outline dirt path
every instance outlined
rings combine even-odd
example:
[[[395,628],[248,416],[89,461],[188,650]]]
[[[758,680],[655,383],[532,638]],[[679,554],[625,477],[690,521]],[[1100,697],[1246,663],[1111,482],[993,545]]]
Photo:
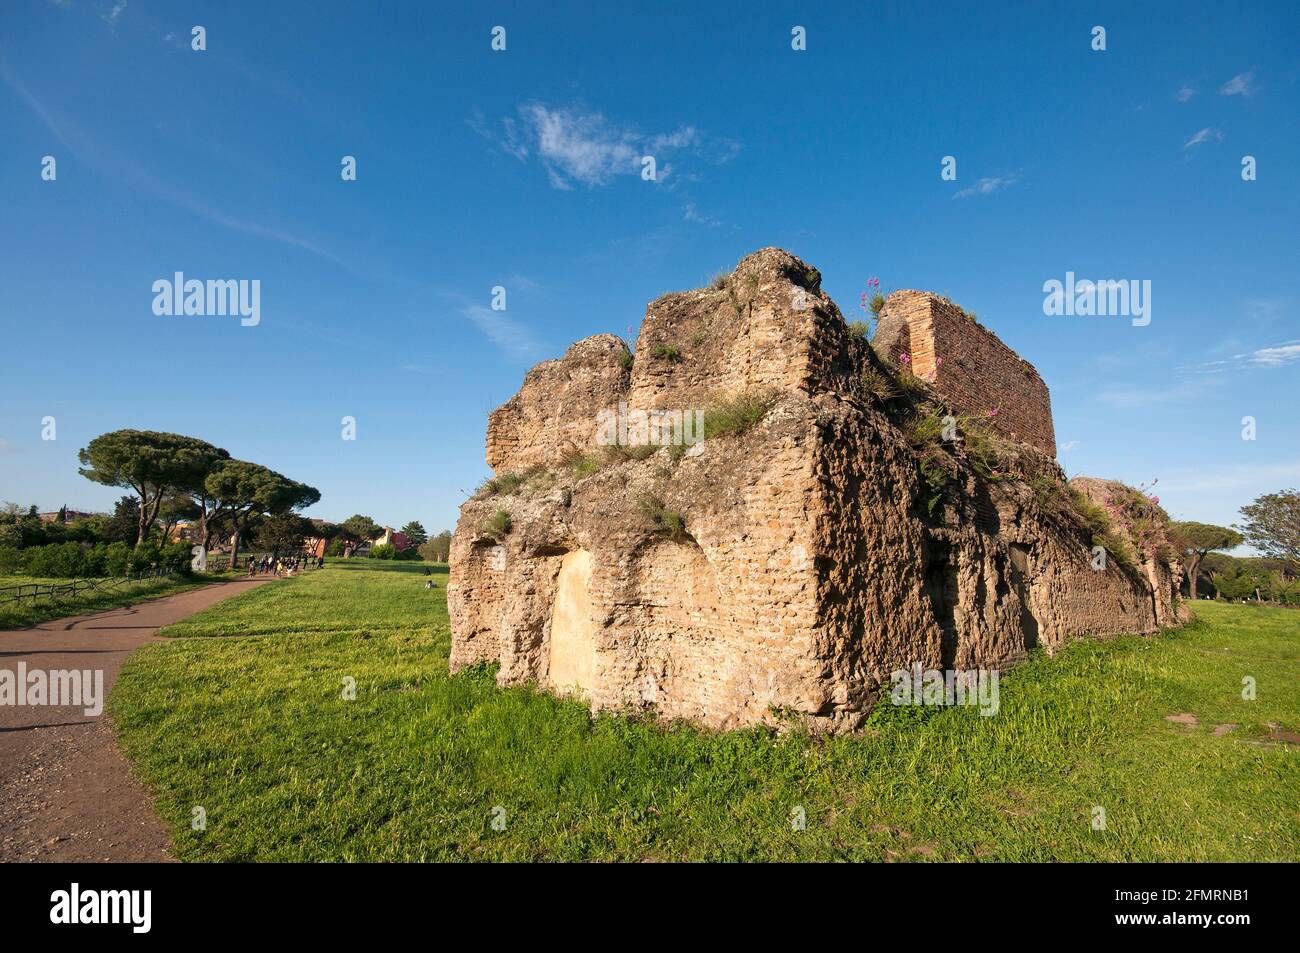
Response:
[[[86,716],[84,707],[0,704],[0,861],[170,861],[168,833],[153,809],[152,801],[118,749],[106,715]],[[158,641],[155,630],[270,580],[260,578],[225,582],[168,597],[98,613],[45,622],[30,628],[0,633],[0,668],[17,673],[21,662],[27,671],[102,670],[104,697],[109,693],[128,654],[144,643]]]

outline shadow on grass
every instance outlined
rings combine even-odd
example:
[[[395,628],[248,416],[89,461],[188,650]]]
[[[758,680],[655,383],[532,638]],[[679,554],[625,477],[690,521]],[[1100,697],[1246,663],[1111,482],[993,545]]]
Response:
[[[402,573],[442,575],[448,574],[449,568],[447,564],[439,563],[408,561],[394,561],[364,558],[327,558],[326,569],[336,568],[348,570],[364,570]]]

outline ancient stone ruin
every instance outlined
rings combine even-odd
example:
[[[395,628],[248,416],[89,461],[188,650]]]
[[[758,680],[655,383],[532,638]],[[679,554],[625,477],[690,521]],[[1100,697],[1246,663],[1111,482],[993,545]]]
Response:
[[[496,476],[463,505],[451,548],[451,669],[496,662],[501,685],[530,683],[585,698],[594,709],[642,709],[719,728],[795,720],[830,730],[855,729],[889,685],[891,672],[913,669],[1006,669],[1038,645],[1050,653],[1071,639],[1126,632],[1148,633],[1178,621],[1177,565],[1163,534],[1168,519],[1146,495],[1117,483],[1081,478],[1068,485],[1056,462],[1049,393],[1035,369],[954,304],[931,293],[901,290],[888,297],[871,344],[820,289],[820,273],[784,251],[768,247],[750,255],[708,288],[665,295],[649,305],[634,351],[612,334],[587,338],[528,372],[519,393],[489,417],[486,457]]]

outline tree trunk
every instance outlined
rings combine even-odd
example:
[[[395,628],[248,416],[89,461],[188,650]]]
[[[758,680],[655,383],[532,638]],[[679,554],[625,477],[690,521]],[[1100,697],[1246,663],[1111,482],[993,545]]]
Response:
[[[232,545],[230,566],[230,570],[235,571],[237,567],[237,560],[241,531],[240,527],[236,524],[232,540]]]
[[[141,494],[138,515],[138,533],[136,546],[143,544],[147,539],[147,531],[149,523],[148,512],[149,509],[147,492]]]
[[[158,488],[155,493],[152,504],[148,503],[147,486],[146,492],[142,494],[139,518],[140,519],[137,546],[147,541],[149,531],[157,517],[162,502],[163,488]]]
[[[1190,601],[1194,602],[1197,598],[1197,579],[1199,572],[1199,566],[1204,554],[1194,558],[1188,571]]]

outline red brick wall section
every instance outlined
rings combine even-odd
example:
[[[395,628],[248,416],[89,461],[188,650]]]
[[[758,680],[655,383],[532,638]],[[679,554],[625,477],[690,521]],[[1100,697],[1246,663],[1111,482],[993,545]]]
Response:
[[[982,416],[997,411],[988,423],[1002,435],[1035,448],[1054,458],[1056,451],[1049,390],[1033,366],[1004,344],[997,336],[965,315],[960,308],[934,293],[909,290],[891,293],[882,312],[873,341],[878,353],[897,362],[901,353],[909,353],[913,374],[932,382],[932,387],[962,415]]]

